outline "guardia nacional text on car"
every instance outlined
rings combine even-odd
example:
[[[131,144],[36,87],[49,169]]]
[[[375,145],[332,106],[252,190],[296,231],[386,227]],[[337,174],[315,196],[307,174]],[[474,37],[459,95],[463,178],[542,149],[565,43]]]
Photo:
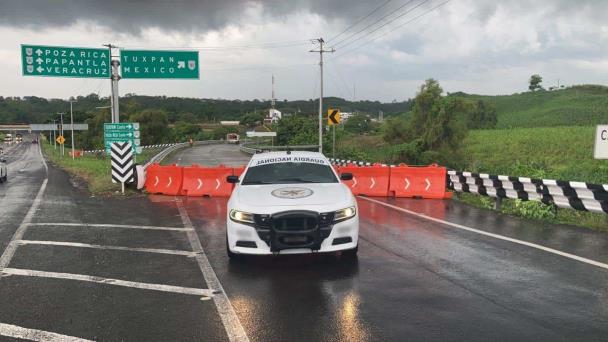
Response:
[[[358,248],[359,216],[356,200],[349,188],[339,181],[352,179],[352,174],[338,175],[329,162],[321,153],[297,151],[255,153],[240,178],[230,175],[226,181],[237,184],[228,202],[227,219],[227,252],[230,258],[245,254],[265,255],[278,254],[296,254],[322,252],[339,252],[347,256],[356,256]]]

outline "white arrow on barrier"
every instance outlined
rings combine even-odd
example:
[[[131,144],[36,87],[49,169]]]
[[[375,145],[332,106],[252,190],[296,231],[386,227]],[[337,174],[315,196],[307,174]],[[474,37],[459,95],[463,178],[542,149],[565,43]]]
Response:
[[[196,180],[198,180],[198,185],[197,190],[199,190],[203,185],[203,183],[200,178]]]
[[[352,180],[353,180],[353,184],[352,184],[351,188],[355,187],[357,183],[357,181],[355,177],[353,177]]]
[[[221,184],[219,180],[220,179],[216,179],[217,185],[215,189],[217,190],[220,186]]]
[[[158,176],[155,176],[155,182],[154,186],[156,187],[158,185],[159,181],[159,180]]]
[[[375,185],[375,181],[373,177],[372,176],[371,181],[370,189],[374,187]]]
[[[431,185],[431,182],[427,179],[429,178],[425,178],[425,180],[427,184],[426,188],[424,189],[427,191],[428,191]]]
[[[167,187],[169,187],[172,183],[172,177],[169,177],[169,184],[168,182]]]
[[[405,178],[405,189],[407,190],[409,187],[410,186],[410,182],[409,182],[408,178]]]

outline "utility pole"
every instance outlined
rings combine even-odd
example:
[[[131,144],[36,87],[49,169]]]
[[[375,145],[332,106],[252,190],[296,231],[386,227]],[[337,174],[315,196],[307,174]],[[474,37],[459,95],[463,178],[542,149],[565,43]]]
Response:
[[[310,52],[318,52],[320,57],[320,63],[319,61],[320,71],[320,86],[319,109],[319,151],[321,154],[323,150],[322,147],[322,134],[323,106],[322,101],[323,103],[323,53],[328,53],[326,52],[332,53],[336,51],[333,47],[329,50],[324,50],[324,42],[323,38],[313,39],[314,44],[319,43],[319,50],[310,50]]]
[[[70,109],[71,129],[71,136],[72,158],[74,161],[75,157],[75,146],[74,137],[74,133],[73,110],[73,103],[76,102],[75,100],[71,99],[69,100],[70,104]]]
[[[119,71],[120,61],[112,59],[112,49],[118,47],[111,44],[104,44],[104,46],[108,47],[111,61],[111,68],[112,66],[111,75],[111,96],[112,118],[112,123],[119,123],[119,105],[118,82],[120,79]]]
[[[61,124],[60,132],[60,136],[64,138],[65,139],[64,135],[63,122],[63,115],[67,114],[65,113],[58,113],[56,114],[60,115],[60,126]],[[65,144],[64,143],[60,145],[61,150],[61,154],[63,158],[65,150],[64,148]]]
[[[54,149],[56,149],[56,128],[57,130],[56,121],[58,120],[52,120],[53,122],[53,127],[54,125],[53,130],[52,139],[53,141]]]

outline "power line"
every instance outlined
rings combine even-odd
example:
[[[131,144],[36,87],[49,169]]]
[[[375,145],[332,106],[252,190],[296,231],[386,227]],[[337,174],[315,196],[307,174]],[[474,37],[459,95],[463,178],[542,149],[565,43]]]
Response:
[[[390,20],[378,27],[362,36],[359,37],[341,46],[341,48],[343,48],[352,44],[372,34],[382,28],[397,20],[410,13],[414,10],[431,0],[423,0],[415,6],[406,11],[398,16]]]
[[[352,37],[356,36],[357,35],[380,22],[386,18],[389,17],[409,4],[414,0],[410,0],[408,1],[397,8],[392,12],[388,14],[381,17],[372,23],[366,26],[360,30],[354,33],[334,44],[334,46],[338,46],[339,45],[343,42],[348,40]]]
[[[384,2],[384,3],[377,7],[372,11],[365,16],[361,18],[344,30],[337,35],[328,40],[328,42],[329,42],[335,39],[343,34],[352,28],[353,28],[366,19],[372,15],[393,0],[388,0]]]
[[[224,46],[164,46],[160,47],[140,46],[134,46],[128,45],[119,47],[123,48],[143,48],[166,49],[174,49],[197,50],[217,51],[230,50],[257,49],[268,49],[283,48],[307,45],[309,44],[309,40],[297,40],[293,41],[275,42],[270,42],[255,44],[240,45]]]
[[[376,36],[370,40],[365,42],[338,55],[332,58],[332,60],[339,58],[347,54],[355,51],[364,46],[369,44],[386,35],[392,33],[398,29],[408,24],[413,22],[427,14],[437,9],[438,8],[444,6],[452,0],[447,0],[434,7],[433,7],[426,11],[395,27],[388,31]]]

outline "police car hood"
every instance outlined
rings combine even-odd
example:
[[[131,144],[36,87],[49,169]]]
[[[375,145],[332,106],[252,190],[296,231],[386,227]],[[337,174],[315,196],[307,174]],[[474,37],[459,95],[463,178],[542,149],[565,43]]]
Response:
[[[252,185],[239,185],[235,191],[239,203],[243,205],[254,207],[285,206],[327,205],[338,205],[342,203],[350,203],[352,194],[348,188],[340,183],[301,183],[297,184]]]

